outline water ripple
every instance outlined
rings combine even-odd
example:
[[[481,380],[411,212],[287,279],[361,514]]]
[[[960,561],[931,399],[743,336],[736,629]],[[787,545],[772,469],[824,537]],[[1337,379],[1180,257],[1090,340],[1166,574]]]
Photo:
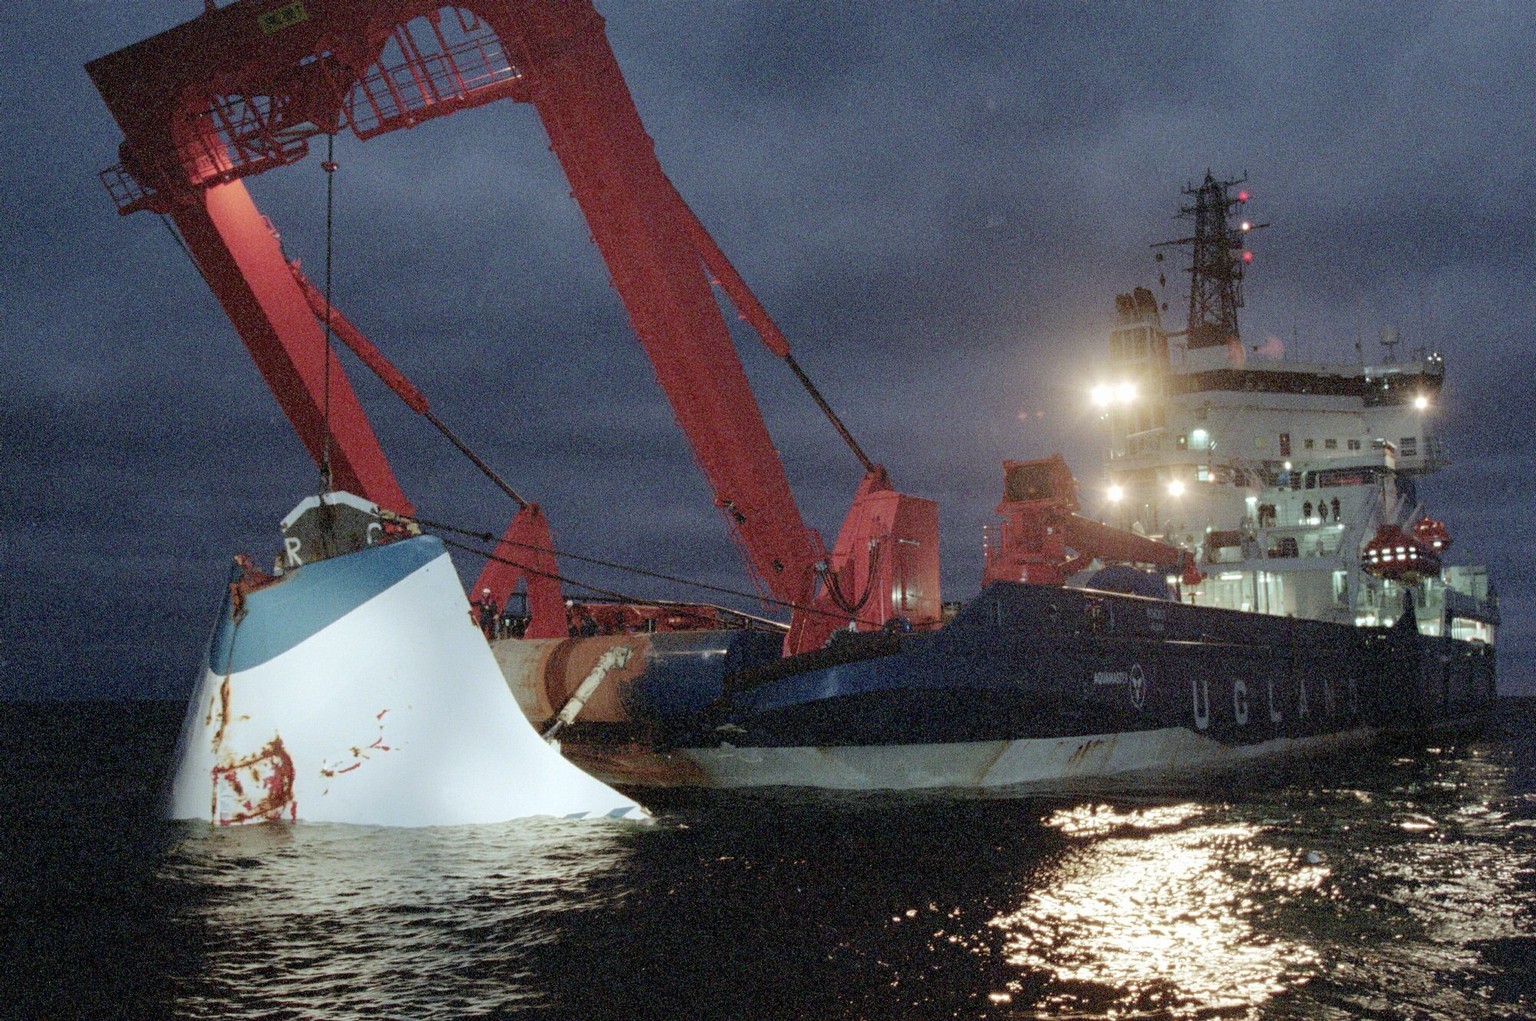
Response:
[[[1536,744],[1536,702],[1517,702],[1486,741],[1415,754],[1374,754],[1220,780],[1199,791],[1158,798],[1017,799],[769,793],[674,796],[657,805],[658,825],[547,821],[502,827],[402,830],[308,824],[217,831],[154,821],[155,755],[166,755],[178,713],[166,713],[164,733],[125,726],[121,706],[91,716],[73,708],[39,721],[0,714],[3,837],[0,906],[9,949],[7,1010],[17,1017],[304,1019],[412,1018],[685,1019],[1191,1018],[1476,1020],[1536,1018]]]
[[[552,919],[574,908],[601,908],[607,895],[592,889],[592,878],[622,866],[627,825],[541,820],[531,825],[393,830],[322,824],[209,831],[193,825],[164,866],[163,876],[192,894],[184,917],[205,935],[195,973],[184,976],[175,1007],[184,1018],[305,1017],[332,1020],[381,1017],[471,1017],[537,1006],[544,998],[515,963],[520,952],[558,938]]]

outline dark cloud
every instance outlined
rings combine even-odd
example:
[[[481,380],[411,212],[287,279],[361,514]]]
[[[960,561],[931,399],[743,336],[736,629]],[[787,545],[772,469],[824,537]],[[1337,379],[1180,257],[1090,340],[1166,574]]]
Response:
[[[1157,281],[1149,244],[1180,234],[1178,189],[1205,174],[1251,174],[1261,220],[1242,324],[1250,339],[1277,338],[1291,357],[1330,361],[1376,353],[1380,328],[1447,354],[1446,435],[1458,464],[1421,487],[1461,540],[1452,559],[1487,559],[1505,596],[1504,676],[1535,689],[1536,581],[1532,574],[1536,380],[1530,352],[1534,87],[1528,74],[1536,16],[1518,4],[973,4],[917,5],[604,4],[611,39],[664,167],[795,343],[797,356],[872,455],[907,489],[941,501],[947,595],[975,591],[981,528],[996,504],[1002,458],[1065,452],[1085,482],[1097,476],[1097,440],[1081,406],[1085,379],[1102,354],[1115,292]],[[121,138],[80,65],[198,13],[143,3],[46,5],[0,19],[0,102],[10,114],[0,140],[8,255],[2,270],[6,400],[0,410],[4,605],[1,693],[173,694],[191,678],[232,552],[270,550],[277,522],[316,477],[225,318],[162,224],[145,212],[119,219],[96,179]],[[596,557],[750,589],[531,108],[501,104],[367,142],[338,139],[335,300],[427,393],[436,411],[549,512],[561,545]],[[740,349],[807,520],[831,540],[857,482],[858,466],[776,360],[739,330]],[[349,372],[406,487],[426,514],[496,532],[511,514],[506,499],[350,359]],[[325,264],[324,177],[314,159],[249,182],[288,250],[318,280]],[[570,565],[570,573],[616,589],[663,594],[616,572]],[[1182,307],[1178,275],[1169,272],[1170,318]]]

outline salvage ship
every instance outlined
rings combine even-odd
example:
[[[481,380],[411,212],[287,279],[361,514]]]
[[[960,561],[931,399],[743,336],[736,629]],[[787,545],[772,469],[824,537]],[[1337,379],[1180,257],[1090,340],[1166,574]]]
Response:
[[[609,698],[567,737],[566,753],[611,782],[748,786],[777,784],[863,789],[943,786],[1073,790],[1086,786],[1153,783],[1275,755],[1305,755],[1364,744],[1385,735],[1471,732],[1481,725],[1495,698],[1494,629],[1500,616],[1485,567],[1442,564],[1452,536],[1418,499],[1416,480],[1448,465],[1446,446],[1434,430],[1445,362],[1433,352],[1397,362],[1390,331],[1382,364],[1312,364],[1282,360],[1272,345],[1244,346],[1236,324],[1250,222],[1238,218],[1250,194],[1208,175],[1179,212],[1196,222],[1195,235],[1170,243],[1191,249],[1189,323],[1177,333],[1163,329],[1159,304],[1146,287],[1118,296],[1102,381],[1091,393],[1106,432],[1106,525],[1077,515],[1076,483],[1060,458],[1005,464],[1001,525],[988,531],[984,591],[935,629],[838,632],[825,649],[787,659],[743,634],[650,636],[645,668],[615,679]],[[546,719],[567,691],[537,646],[494,644],[529,718]],[[703,640],[720,666],[700,672]]]
[[[1494,700],[1494,599],[1481,570],[1440,565],[1450,534],[1420,509],[1412,481],[1445,461],[1428,424],[1443,371],[1440,360],[1340,367],[1244,362],[1236,321],[1246,237],[1227,183],[1209,180],[1192,194],[1191,322],[1182,334],[1165,333],[1150,291],[1122,295],[1104,373],[1114,505],[1103,521],[1079,513],[1077,482],[1060,456],[1004,463],[998,526],[987,535],[980,593],[960,604],[941,599],[937,504],[897,490],[888,471],[861,448],[795,359],[788,340],[663,172],[590,2],[483,0],[461,7],[409,0],[280,5],[239,0],[88,65],[126,138],[103,180],[122,214],[146,210],[165,217],[217,297],[321,472],[322,492],[290,516],[273,573],[244,560],[232,580],[182,739],[179,812],[237,821],[309,817],[378,822],[381,813],[308,814],[402,757],[393,735],[435,700],[428,731],[447,756],[453,670],[470,663],[478,705],[494,706],[485,671],[534,728],[589,774],[616,786],[1046,789],[1176,778],[1271,756],[1306,755],[1366,743],[1388,732],[1475,727]],[[242,181],[307,158],[311,143],[346,129],[362,140],[503,99],[533,104],[632,324],[758,591],[760,614],[695,602],[578,600],[548,520],[446,426],[422,393],[288,256]],[[407,592],[441,603],[448,551],[475,531],[439,527],[404,494],[340,359],[336,342],[470,458],[517,506],[503,534],[484,534],[472,626],[462,599],[413,612]],[[860,466],[851,508],[830,547],[802,518],[722,314],[722,297],[800,383]],[[430,635],[404,620],[456,620],[436,673]],[[423,779],[421,819],[481,818],[435,800]],[[326,730],[344,704],[360,739]],[[402,675],[386,693],[374,686],[374,667]],[[471,763],[433,771],[442,776],[494,773]],[[627,811],[582,792],[587,812]],[[370,787],[376,805],[398,777]]]

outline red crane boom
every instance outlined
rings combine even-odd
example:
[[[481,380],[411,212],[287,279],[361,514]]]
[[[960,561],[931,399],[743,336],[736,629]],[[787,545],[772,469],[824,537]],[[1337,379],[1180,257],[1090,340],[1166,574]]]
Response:
[[[594,8],[584,0],[469,0],[458,7],[413,0],[240,0],[220,8],[209,0],[201,17],[90,63],[87,69],[125,134],[120,165],[102,175],[123,214],[147,208],[170,216],[277,399],[317,463],[329,449],[333,483],[403,514],[412,510],[273,233],[240,180],[304,158],[311,138],[347,127],[362,139],[507,97],[534,105],[657,377],[754,575],[772,598],[796,607],[786,652],[815,648],[838,626],[875,627],[899,615],[920,626],[939,622],[936,514],[932,504],[891,491],[883,471],[861,456],[867,474],[830,559],[819,536],[803,523],[705,273],[706,262],[770,348],[793,365],[786,342],[676,192],[659,165]]]

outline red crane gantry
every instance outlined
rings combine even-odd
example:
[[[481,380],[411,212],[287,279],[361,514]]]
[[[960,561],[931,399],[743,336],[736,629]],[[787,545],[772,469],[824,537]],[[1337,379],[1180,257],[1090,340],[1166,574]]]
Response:
[[[318,464],[328,448],[332,482],[403,514],[412,510],[337,359],[325,341],[321,319],[240,179],[303,159],[313,138],[348,128],[362,139],[505,98],[534,105],[663,390],[756,577],[772,598],[795,607],[785,652],[812,650],[839,626],[876,627],[897,616],[924,627],[940,621],[936,509],[933,503],[893,492],[882,469],[865,460],[865,476],[831,557],[800,516],[712,290],[706,268],[772,350],[795,368],[787,343],[662,172],[605,35],[602,20],[588,0],[468,0],[455,7],[422,0],[239,0],[223,8],[208,0],[200,17],[88,64],[88,71],[124,133],[119,165],[102,174],[122,213],[148,209],[170,216],[285,413]],[[547,547],[548,525],[531,504],[510,525],[502,551],[527,560],[520,542]],[[493,563],[482,577],[503,597],[520,572]],[[528,576],[530,596],[553,567],[546,557]]]

